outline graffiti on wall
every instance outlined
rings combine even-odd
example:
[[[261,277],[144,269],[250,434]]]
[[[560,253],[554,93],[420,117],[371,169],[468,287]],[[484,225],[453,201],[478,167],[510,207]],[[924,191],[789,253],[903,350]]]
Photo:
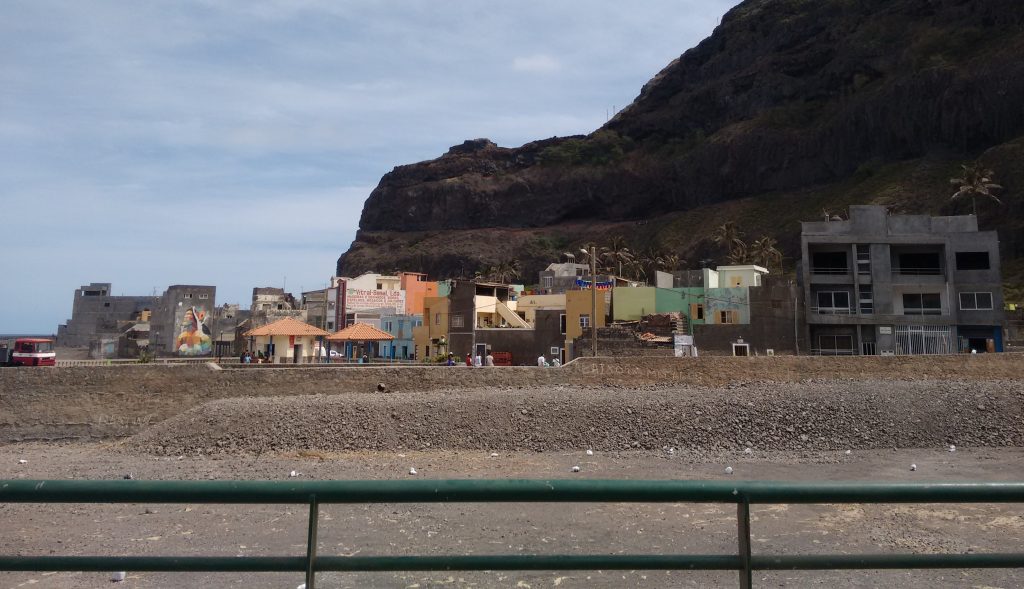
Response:
[[[205,309],[192,306],[187,309],[180,324],[181,330],[177,337],[175,347],[179,355],[186,356],[199,356],[211,354],[212,349],[212,340],[210,334],[210,329],[206,322],[208,315]]]

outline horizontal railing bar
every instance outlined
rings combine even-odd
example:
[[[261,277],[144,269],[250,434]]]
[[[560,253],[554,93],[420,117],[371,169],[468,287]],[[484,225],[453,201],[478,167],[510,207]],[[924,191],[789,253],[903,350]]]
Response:
[[[995,568],[1017,568],[1024,567],[1024,553],[982,553],[980,554],[874,554],[852,555],[796,555],[778,556],[762,555],[752,557],[753,568],[759,570],[805,570],[882,569]]]
[[[744,481],[631,480],[532,480],[498,479],[494,480],[267,481],[29,480],[0,480],[0,503],[170,503],[279,504],[308,503],[310,495],[316,495],[319,503],[551,502],[702,502],[735,503],[746,496],[751,504],[846,503],[917,503],[1024,502],[1024,482],[962,483],[903,483]]]
[[[305,572],[307,562],[305,557],[282,557],[278,556],[256,557],[185,557],[163,556],[46,556],[42,557],[20,556],[0,556],[0,571],[90,571],[185,572],[267,572],[286,571]]]
[[[738,555],[503,555],[367,556],[355,557],[319,556],[315,564],[316,571],[376,572],[411,571],[563,570],[738,570],[741,562]],[[0,558],[0,571],[108,571],[165,572],[305,572],[307,560],[303,557],[151,557],[47,556],[41,557],[9,556]],[[876,554],[854,555],[753,555],[750,564],[754,570],[840,570],[1012,568],[1024,567],[1024,554],[993,553],[989,554]]]

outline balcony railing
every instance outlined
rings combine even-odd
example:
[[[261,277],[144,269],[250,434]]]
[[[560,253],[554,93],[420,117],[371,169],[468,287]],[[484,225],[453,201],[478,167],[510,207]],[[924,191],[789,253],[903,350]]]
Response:
[[[855,310],[849,307],[811,307],[812,313],[826,315],[850,315],[855,314]]]
[[[938,267],[897,267],[892,269],[894,274],[909,276],[936,276],[944,274],[942,268]]]
[[[844,275],[849,273],[849,268],[845,266],[843,267],[815,267],[811,269],[811,273],[815,275]]]

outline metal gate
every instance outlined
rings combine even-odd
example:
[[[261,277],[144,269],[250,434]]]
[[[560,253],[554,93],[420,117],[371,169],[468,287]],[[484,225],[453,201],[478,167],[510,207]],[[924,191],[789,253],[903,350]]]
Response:
[[[894,325],[894,331],[896,347],[895,354],[900,355],[945,354],[957,353],[951,326],[899,325]]]

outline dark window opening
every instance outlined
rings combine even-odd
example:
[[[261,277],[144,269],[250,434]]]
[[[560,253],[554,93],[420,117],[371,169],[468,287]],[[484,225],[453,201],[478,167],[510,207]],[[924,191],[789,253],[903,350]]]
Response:
[[[986,270],[990,269],[989,253],[985,251],[980,252],[955,252],[957,270]]]
[[[848,269],[846,252],[839,251],[837,252],[814,252],[812,255],[812,273],[817,274],[843,274],[847,273]]]
[[[899,254],[898,259],[898,273],[908,275],[937,275],[941,274],[941,262],[939,252],[932,252],[930,253],[907,253]]]

